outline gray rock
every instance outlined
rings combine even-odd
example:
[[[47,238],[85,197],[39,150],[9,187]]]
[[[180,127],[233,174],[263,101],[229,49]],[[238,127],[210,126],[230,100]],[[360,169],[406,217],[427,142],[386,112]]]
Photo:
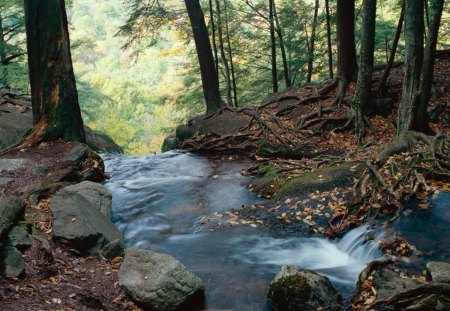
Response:
[[[22,113],[21,110],[14,107],[10,107],[2,105],[2,110],[7,111],[7,113],[0,113],[0,150],[16,144],[21,141],[25,134],[31,129],[32,123],[32,112]]]
[[[82,253],[98,254],[103,247],[115,240],[123,240],[122,235],[112,223],[110,219],[103,214],[87,199],[78,193],[62,190],[55,195],[51,200],[53,220],[52,221],[54,237],[68,244],[73,248]]]
[[[9,233],[8,238],[10,242],[11,245],[21,250],[24,250],[30,247],[31,247],[32,243],[28,233],[26,229],[20,226],[14,226]]]
[[[13,171],[18,169],[26,165],[28,161],[25,159],[7,159],[3,158],[5,159],[0,159],[0,172],[3,171]]]
[[[13,225],[23,213],[25,208],[23,201],[15,197],[9,196],[0,196],[0,239],[4,237]]]
[[[181,143],[179,139],[177,138],[175,134],[172,134],[165,138],[165,139],[162,145],[161,150],[162,152],[166,152],[172,150],[179,149],[181,145]]]
[[[372,275],[374,279],[374,287],[377,291],[377,299],[384,299],[388,298],[392,296],[396,293],[400,291],[404,291],[416,288],[417,286],[421,285],[421,282],[415,279],[406,278],[402,278],[399,273],[395,271],[391,268],[387,266],[379,266]]]
[[[114,141],[114,140],[107,135],[101,132],[93,130],[86,126],[85,125],[85,129],[87,144],[91,149],[97,152],[121,153],[123,153],[123,149],[118,145]]]
[[[125,247],[124,242],[123,240],[117,239],[104,246],[102,250],[102,255],[107,259],[113,259],[120,256],[123,256]]]
[[[431,276],[433,282],[440,283],[449,283],[450,285],[450,263],[442,262],[429,262],[427,265],[427,269]]]
[[[73,185],[64,188],[64,191],[74,192],[79,194],[85,198],[93,204],[103,214],[109,218],[111,218],[112,200],[112,195],[106,187],[101,184],[88,181],[83,181],[83,182]]]
[[[189,271],[186,267],[173,257],[166,255],[138,249],[127,249],[125,253],[125,258],[119,271],[119,281],[127,293],[132,299],[146,310],[168,311],[180,309],[188,305],[194,304],[203,300],[204,288],[201,280]]]
[[[10,182],[14,180],[15,179],[9,178],[0,177],[0,187],[6,185]]]
[[[66,157],[66,160],[72,162],[78,163],[85,159],[88,154],[89,150],[88,146],[86,145],[80,144],[76,146],[71,150],[70,151]]]
[[[24,272],[25,268],[25,263],[22,255],[16,248],[12,247],[4,247],[1,257],[1,263],[2,271],[3,275],[9,278],[16,278],[20,276]]]
[[[268,302],[274,310],[279,311],[316,310],[341,310],[340,299],[338,294],[327,277],[322,276],[313,271],[300,269],[295,266],[290,265],[283,267],[270,284],[267,296]]]

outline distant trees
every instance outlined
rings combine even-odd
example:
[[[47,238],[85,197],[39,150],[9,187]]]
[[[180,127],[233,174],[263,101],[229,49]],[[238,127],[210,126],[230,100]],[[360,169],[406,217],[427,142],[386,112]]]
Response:
[[[199,0],[184,0],[191,25],[200,67],[204,97],[206,104],[206,114],[211,114],[221,109],[224,105],[220,95],[218,75],[215,69],[215,63],[209,38],[208,30],[206,26],[203,12]]]
[[[25,143],[35,143],[41,141],[53,141],[59,139],[71,141],[85,142],[85,136],[72,64],[67,19],[64,0],[49,0],[45,1],[35,0],[24,0],[29,72],[32,97],[33,119],[33,129],[31,134],[26,138]]]

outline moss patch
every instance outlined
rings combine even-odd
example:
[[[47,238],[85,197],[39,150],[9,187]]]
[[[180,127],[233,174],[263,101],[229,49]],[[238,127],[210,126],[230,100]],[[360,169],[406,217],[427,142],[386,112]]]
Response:
[[[305,306],[305,304],[309,301],[311,294],[311,288],[308,283],[306,278],[300,275],[293,275],[291,276],[282,278],[274,283],[270,285],[268,296],[269,301],[272,306],[275,310],[284,310],[288,311],[295,310],[299,310],[299,307]]]

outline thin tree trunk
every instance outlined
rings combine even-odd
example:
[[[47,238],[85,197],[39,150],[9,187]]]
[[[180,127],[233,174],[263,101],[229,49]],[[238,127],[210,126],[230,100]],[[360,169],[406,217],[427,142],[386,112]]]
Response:
[[[271,57],[272,75],[272,79],[273,91],[274,93],[278,92],[278,79],[277,66],[276,45],[275,36],[274,15],[274,3],[273,5],[274,0],[269,0],[269,20],[270,28],[271,50]]]
[[[226,37],[228,49],[228,53],[230,62],[230,66],[232,78],[233,93],[234,103],[234,107],[238,107],[237,87],[237,83],[236,81],[234,65],[233,56],[230,37],[228,18],[228,11],[227,0],[224,0],[225,16]]]
[[[402,93],[402,97],[399,109],[397,132],[400,134],[405,131],[413,129],[415,122],[417,107],[419,102],[420,80],[423,61],[423,48],[424,24],[423,17],[424,5],[423,0],[407,0],[405,3],[405,27],[404,31],[405,43],[405,69]]]
[[[215,69],[215,65],[207,28],[205,23],[203,11],[198,0],[184,0],[189,17],[191,25],[201,72],[203,91],[206,104],[206,114],[211,114],[222,108],[224,104],[220,96],[218,75]]]
[[[356,52],[354,36],[354,29],[355,23],[354,18],[355,4],[355,0],[337,0],[337,34],[338,56],[338,68],[337,77],[339,80],[339,87],[335,102],[340,103],[345,95],[346,90],[349,83],[355,81],[357,77],[358,67],[356,61]]]
[[[420,98],[414,125],[415,130],[423,132],[429,131],[427,108],[430,96],[433,78],[433,74],[436,48],[444,3],[444,0],[432,0],[430,4],[430,15],[428,36],[424,52],[424,58],[421,76],[420,94]]]
[[[216,42],[216,35],[214,18],[213,5],[213,0],[209,0],[209,5],[210,19],[212,35],[212,42],[214,54],[215,68],[217,75],[219,71],[218,54]]]
[[[215,0],[216,5],[217,19],[218,40],[220,53],[224,68],[226,87],[226,92],[227,104],[231,106],[232,106],[232,93],[231,80],[230,69],[229,64],[227,59],[224,45],[223,32],[221,17],[220,0]]]
[[[379,94],[383,93],[384,89],[385,89],[387,80],[388,78],[394,62],[397,49],[399,40],[401,35],[404,18],[405,0],[402,1],[402,6],[400,15],[395,35],[392,46],[387,64],[385,69],[378,84],[377,91],[378,95]]]
[[[280,46],[283,65],[283,69],[286,87],[287,88],[291,87],[291,82],[290,78],[289,69],[285,48],[283,36],[276,8],[276,4],[277,3],[273,2],[273,10],[276,26],[276,30],[278,37]]]
[[[326,14],[327,37],[328,53],[328,60],[329,74],[329,78],[333,80],[333,64],[332,53],[331,34],[330,18],[329,5],[329,0],[325,0]]]
[[[308,68],[307,77],[306,81],[311,83],[312,74],[313,70],[314,52],[315,39],[317,23],[318,10],[319,6],[319,0],[315,0],[315,4],[313,20],[311,36],[309,47],[310,47],[309,51]]]
[[[364,115],[368,114],[373,109],[372,92],[371,90],[374,58],[375,36],[376,3],[376,0],[363,0],[362,17],[361,42],[360,60],[358,77],[356,89],[354,97],[352,101],[351,106],[359,143],[361,143],[365,133],[365,126]]]
[[[86,142],[73,69],[72,62],[66,12],[64,0],[49,0],[45,1],[35,0],[24,0],[26,26],[29,72],[32,97],[33,119],[33,131],[25,140],[26,143],[36,143],[40,141],[52,141],[60,139],[73,141]]]
[[[6,64],[4,64],[6,61],[6,57],[5,44],[6,44],[4,36],[3,21],[2,16],[0,11],[0,64],[1,70],[0,85],[6,88],[9,88],[8,77],[8,70]]]

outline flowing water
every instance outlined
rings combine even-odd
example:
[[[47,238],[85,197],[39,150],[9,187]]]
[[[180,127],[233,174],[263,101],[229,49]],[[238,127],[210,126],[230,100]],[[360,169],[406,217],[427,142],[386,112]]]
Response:
[[[239,229],[207,233],[197,232],[197,219],[202,216],[262,201],[244,187],[248,180],[239,173],[252,163],[231,161],[213,162],[204,157],[176,151],[147,157],[133,157],[125,155],[105,155],[106,167],[112,178],[106,183],[113,194],[113,221],[123,233],[128,247],[137,247],[169,254],[177,258],[204,281],[207,308],[235,310],[266,310],[265,297],[268,285],[282,265],[291,264],[314,270],[329,277],[335,286],[345,297],[351,293],[359,273],[369,262],[382,256],[376,244],[383,234],[378,234],[375,240],[368,238],[374,235],[366,225],[348,232],[340,241],[330,241],[322,238],[270,235],[257,229]],[[416,224],[405,225],[413,233]]]

